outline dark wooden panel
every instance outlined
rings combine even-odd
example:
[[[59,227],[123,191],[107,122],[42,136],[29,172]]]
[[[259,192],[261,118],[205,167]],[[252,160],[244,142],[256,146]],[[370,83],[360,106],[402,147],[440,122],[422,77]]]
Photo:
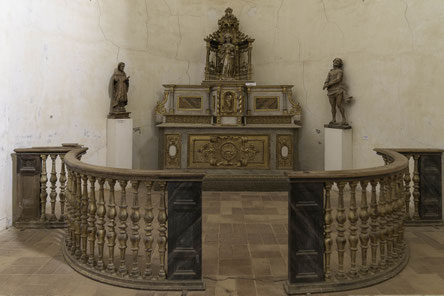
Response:
[[[324,213],[323,212],[323,193],[324,183],[291,183],[289,202],[289,243],[288,247],[289,265],[289,283],[316,282],[324,280],[323,265],[323,255],[324,251],[323,234]]]
[[[419,212],[421,219],[425,219],[442,220],[442,186],[441,179],[442,181],[441,166],[441,153],[437,154],[421,155],[419,161],[420,189],[420,195]]]
[[[172,181],[168,183],[168,279],[173,280],[197,280],[202,278],[202,203],[201,199],[202,195],[202,182]]]
[[[17,204],[14,208],[14,212],[15,222],[34,221],[38,220],[40,217],[40,184],[41,162],[40,155],[30,154],[17,154],[17,187],[16,191],[17,195]]]

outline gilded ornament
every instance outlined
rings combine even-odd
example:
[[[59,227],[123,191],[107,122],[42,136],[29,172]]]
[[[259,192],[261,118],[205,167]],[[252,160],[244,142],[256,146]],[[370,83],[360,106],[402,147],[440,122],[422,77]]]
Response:
[[[249,168],[253,167],[260,168],[268,168],[268,136],[228,135],[190,135],[188,153],[188,167],[193,168]]]
[[[293,136],[291,135],[277,135],[276,152],[277,164],[277,168],[280,169],[292,169],[293,167]]]
[[[166,135],[165,136],[165,153],[164,151],[165,158],[164,156],[165,162],[165,168],[180,168],[181,154],[181,142],[180,135],[178,134],[168,134]]]
[[[165,104],[166,104],[168,100],[169,92],[165,90],[164,97],[161,101],[160,100],[157,104],[155,108],[156,113],[161,115],[165,115],[167,112],[166,107],[165,109]]]

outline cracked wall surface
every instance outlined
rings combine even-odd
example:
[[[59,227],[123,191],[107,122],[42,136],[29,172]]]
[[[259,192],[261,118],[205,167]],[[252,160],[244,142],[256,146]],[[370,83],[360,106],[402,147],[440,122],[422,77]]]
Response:
[[[229,5],[240,20],[241,30],[256,39],[253,50],[253,78],[259,84],[295,84],[293,91],[303,109],[303,126],[300,137],[300,168],[306,170],[323,169],[323,124],[330,120],[330,108],[326,94],[321,88],[334,58],[341,57],[344,61],[346,78],[355,101],[346,111],[353,128],[354,148],[354,167],[361,168],[382,164],[380,158],[371,151],[375,147],[444,147],[444,129],[442,87],[444,72],[444,27],[442,23],[444,1],[440,0],[312,0],[105,0],[37,1],[25,0],[12,2],[0,1],[0,63],[2,70],[0,105],[0,228],[8,224],[11,216],[11,160],[9,155],[15,147],[57,145],[63,142],[79,142],[90,147],[86,161],[104,165],[106,150],[106,117],[109,106],[109,81],[118,61],[126,62],[126,73],[131,76],[128,110],[134,120],[134,168],[155,169],[157,164],[157,132],[154,126],[154,106],[163,93],[162,84],[199,84],[203,79],[205,52],[204,37],[217,29],[217,21]]]

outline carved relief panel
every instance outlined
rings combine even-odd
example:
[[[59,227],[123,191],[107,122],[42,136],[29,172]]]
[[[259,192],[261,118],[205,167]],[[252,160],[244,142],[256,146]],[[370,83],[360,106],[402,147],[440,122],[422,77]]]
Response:
[[[188,168],[219,168],[223,169],[242,168],[258,168],[265,169],[269,167],[269,137],[264,135],[189,135],[188,162]]]
[[[291,135],[277,135],[276,148],[277,169],[293,169],[293,136]]]
[[[178,134],[166,134],[165,137],[165,149],[164,153],[165,165],[164,163],[165,168],[180,168],[181,166],[181,142],[180,135]]]

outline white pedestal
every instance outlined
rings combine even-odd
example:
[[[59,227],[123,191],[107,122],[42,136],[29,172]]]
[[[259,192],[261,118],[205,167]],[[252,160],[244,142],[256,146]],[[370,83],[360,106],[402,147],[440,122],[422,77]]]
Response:
[[[107,119],[107,167],[125,168],[132,169],[133,133],[133,121],[130,117],[130,119]]]
[[[347,129],[331,128],[325,127],[324,132],[324,170],[339,170],[352,169],[353,165],[352,161],[353,161],[352,133],[352,129]]]

